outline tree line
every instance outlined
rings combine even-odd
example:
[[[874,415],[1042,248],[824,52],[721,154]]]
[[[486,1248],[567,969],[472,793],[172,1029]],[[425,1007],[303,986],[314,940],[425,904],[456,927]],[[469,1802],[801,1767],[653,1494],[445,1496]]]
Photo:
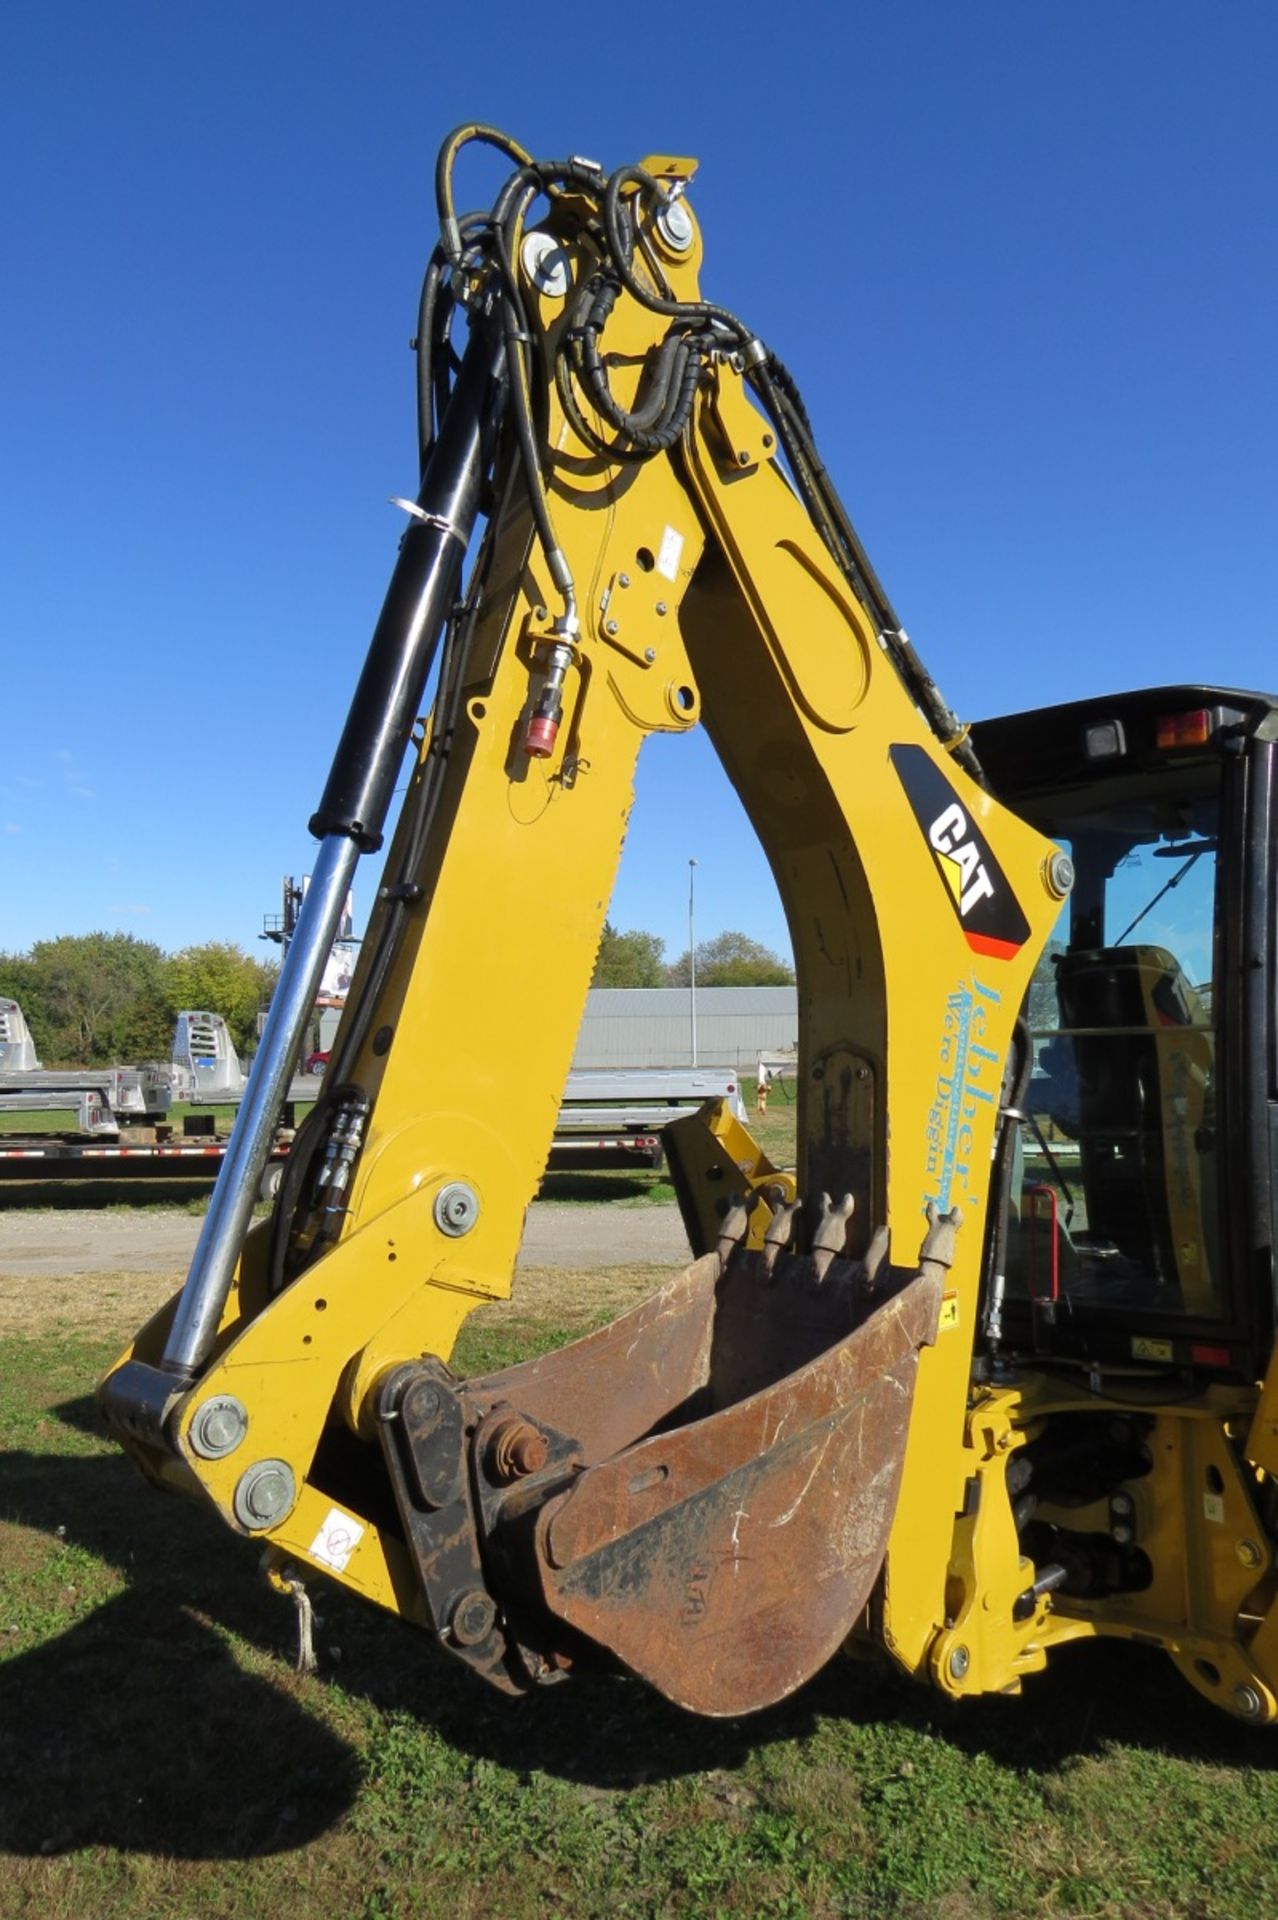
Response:
[[[176,1015],[182,1009],[214,1010],[226,1019],[234,1046],[242,1055],[256,1049],[258,1014],[267,1005],[279,969],[228,942],[209,942],[166,955],[159,946],[124,933],[99,932],[37,941],[26,954],[0,953],[0,995],[20,1002],[42,1063],[48,1068],[168,1060]]]
[[[648,988],[690,985],[691,977],[691,951],[686,950],[670,964],[664,960],[664,943],[657,935],[641,930],[619,931],[609,922],[605,923],[592,984],[598,987]],[[795,977],[793,967],[761,943],[738,931],[727,930],[696,946],[696,985],[708,987],[793,984]]]
[[[176,1015],[182,1009],[207,1009],[225,1017],[236,1051],[249,1055],[256,1047],[259,1014],[267,1006],[279,969],[228,942],[209,942],[166,955],[159,946],[125,933],[98,932],[37,941],[26,954],[0,952],[0,995],[19,1001],[45,1067],[71,1067],[168,1059]],[[606,923],[592,981],[596,986],[657,987],[688,985],[692,968],[688,950],[667,964],[662,939],[642,930],[621,931]],[[793,968],[764,945],[732,929],[696,945],[697,986],[783,985],[794,982]]]

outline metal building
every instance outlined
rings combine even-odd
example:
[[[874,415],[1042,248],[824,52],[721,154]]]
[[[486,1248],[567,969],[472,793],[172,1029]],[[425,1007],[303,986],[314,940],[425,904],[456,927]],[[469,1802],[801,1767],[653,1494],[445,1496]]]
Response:
[[[693,1063],[693,994],[688,987],[653,989],[596,988],[589,991],[573,1061],[574,1070],[608,1067],[686,1067]],[[773,987],[697,988],[695,996],[696,1061],[700,1065],[721,1065],[752,1073],[760,1054],[787,1053],[798,1045],[797,987],[789,985]]]

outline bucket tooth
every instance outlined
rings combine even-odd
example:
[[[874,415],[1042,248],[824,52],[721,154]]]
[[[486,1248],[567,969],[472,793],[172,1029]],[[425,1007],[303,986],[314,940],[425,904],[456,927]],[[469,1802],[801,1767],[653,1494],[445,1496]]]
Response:
[[[880,1225],[873,1235],[865,1256],[863,1267],[865,1279],[871,1288],[877,1284],[877,1277],[888,1250],[889,1242],[889,1233],[886,1225]]]
[[[765,1232],[763,1255],[768,1272],[772,1274],[779,1256],[787,1250],[793,1237],[796,1219],[801,1210],[801,1201],[786,1204],[779,1196],[772,1217]]]
[[[758,1190],[751,1190],[747,1193],[735,1193],[728,1202],[721,1225],[717,1243],[717,1251],[721,1263],[725,1268],[735,1249],[742,1244],[747,1234],[751,1215],[762,1196]]]
[[[855,1205],[854,1198],[850,1193],[844,1194],[837,1204],[832,1204],[828,1194],[822,1192],[816,1225],[812,1237],[812,1255],[819,1279],[824,1279],[832,1261],[844,1253],[850,1224]]]

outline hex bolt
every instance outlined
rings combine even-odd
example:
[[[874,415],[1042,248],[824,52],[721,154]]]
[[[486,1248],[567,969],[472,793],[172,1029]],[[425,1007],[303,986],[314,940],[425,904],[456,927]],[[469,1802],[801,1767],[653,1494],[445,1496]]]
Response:
[[[618,577],[618,586],[622,588],[627,588],[630,584],[630,576],[626,573],[621,573]]]
[[[748,467],[751,463],[751,456],[747,450],[739,450],[736,457],[738,466],[742,468]]]
[[[657,659],[657,653],[655,648],[650,646],[645,648],[644,655],[645,661],[651,664]]]
[[[951,1678],[961,1681],[965,1678],[970,1668],[970,1654],[968,1649],[961,1645],[954,1648],[949,1658],[948,1668]]]
[[[1048,890],[1055,898],[1064,899],[1071,892],[1075,881],[1075,867],[1070,857],[1058,850],[1047,859],[1044,869],[1044,878]]]
[[[220,1395],[203,1402],[196,1410],[189,1427],[188,1438],[193,1452],[201,1458],[211,1460],[226,1457],[243,1441],[248,1429],[248,1415],[243,1403],[233,1396]]]
[[[655,611],[658,616],[665,616],[668,610],[667,605],[664,601],[658,601],[655,607]]]
[[[619,630],[618,622],[614,619],[610,619],[605,624],[605,631],[608,636],[615,637]]]
[[[262,1531],[274,1525],[294,1506],[296,1498],[296,1484],[293,1473],[287,1462],[277,1459],[267,1459],[255,1463],[242,1474],[233,1494],[233,1511],[236,1518],[247,1531]]]
[[[1262,1716],[1263,1704],[1260,1694],[1253,1686],[1243,1684],[1235,1688],[1233,1696],[1235,1709],[1240,1716],[1249,1720],[1255,1720]]]
[[[449,1617],[449,1629],[453,1638],[460,1646],[473,1647],[486,1638],[492,1629],[496,1619],[496,1607],[490,1596],[481,1590],[473,1590],[462,1595],[455,1604]]]
[[[762,444],[766,449],[771,449],[774,444],[774,438],[769,432],[762,435]]]
[[[1263,1557],[1262,1551],[1258,1544],[1250,1539],[1246,1538],[1238,1541],[1236,1548],[1237,1557],[1242,1566],[1249,1569],[1255,1569],[1261,1565]]]

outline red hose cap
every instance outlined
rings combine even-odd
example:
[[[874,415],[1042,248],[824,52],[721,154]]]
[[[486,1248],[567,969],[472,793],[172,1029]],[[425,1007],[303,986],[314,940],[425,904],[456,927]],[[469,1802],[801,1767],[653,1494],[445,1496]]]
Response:
[[[524,744],[526,754],[530,757],[542,758],[549,757],[553,750],[559,728],[559,720],[550,716],[534,715],[529,723]]]

